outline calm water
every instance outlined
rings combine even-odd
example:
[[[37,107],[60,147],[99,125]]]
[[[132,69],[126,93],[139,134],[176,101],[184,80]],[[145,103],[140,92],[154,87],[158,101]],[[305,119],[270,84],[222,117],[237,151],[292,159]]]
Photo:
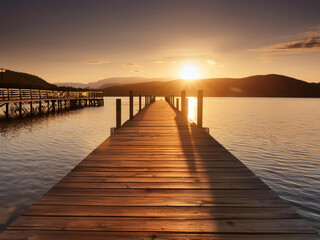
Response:
[[[284,198],[320,232],[320,103],[320,99],[252,98],[206,98],[204,102],[204,126],[209,127],[211,134]],[[105,107],[93,108],[87,108],[38,118],[19,120],[7,123],[0,123],[0,223],[4,224],[9,216],[11,221],[18,216],[30,205],[56,183],[80,161],[101,143],[110,134],[110,127],[115,127],[115,98],[105,98]],[[128,105],[127,98],[123,98],[123,121],[128,118]],[[194,101],[189,98],[190,117],[194,118],[192,114],[196,110]]]

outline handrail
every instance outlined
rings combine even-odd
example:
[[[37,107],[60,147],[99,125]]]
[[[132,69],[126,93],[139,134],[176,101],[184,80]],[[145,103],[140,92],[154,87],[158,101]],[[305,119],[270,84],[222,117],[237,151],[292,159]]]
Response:
[[[102,91],[62,91],[50,90],[28,89],[3,88],[0,88],[0,102],[2,101],[25,100],[35,100],[39,99],[43,100],[50,99],[89,99],[102,98],[103,96]]]

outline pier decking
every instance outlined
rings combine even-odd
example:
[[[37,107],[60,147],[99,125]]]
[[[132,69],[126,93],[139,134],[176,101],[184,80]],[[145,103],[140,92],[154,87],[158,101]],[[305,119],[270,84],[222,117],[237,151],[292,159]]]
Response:
[[[187,121],[180,112],[176,111],[164,101],[157,101],[146,107],[132,119],[119,129],[81,162],[66,176],[26,211],[0,235],[0,239],[145,239],[153,240],[158,239],[184,240],[189,239],[205,240],[220,239],[270,239],[274,240],[285,239],[319,239],[317,232],[283,200],[240,161],[202,129]]]

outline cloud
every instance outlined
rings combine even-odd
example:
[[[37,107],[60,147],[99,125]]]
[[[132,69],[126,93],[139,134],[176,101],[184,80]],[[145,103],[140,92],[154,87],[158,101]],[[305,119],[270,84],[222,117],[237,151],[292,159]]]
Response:
[[[122,65],[125,65],[123,66],[132,67],[136,67],[139,65],[132,63],[126,63]]]
[[[281,52],[286,51],[290,52],[299,50],[318,51],[320,50],[320,25],[316,26],[314,30],[305,32],[297,35],[293,38],[297,38],[295,40],[283,42],[267,46],[258,49],[254,49],[260,52]]]
[[[207,59],[206,62],[210,65],[216,65],[217,64],[214,60],[210,59]]]
[[[86,63],[84,64],[104,64],[109,63],[109,61],[103,60],[88,60],[84,62]]]
[[[263,51],[268,51],[287,50],[308,49],[316,48],[320,48],[320,36],[316,36],[318,37],[311,37],[304,39],[287,42],[285,42],[273,45],[268,46],[261,49]]]
[[[139,70],[134,70],[131,72],[135,73],[139,73],[143,71]]]
[[[154,61],[154,63],[159,64],[165,63],[163,61],[157,60],[158,61]]]

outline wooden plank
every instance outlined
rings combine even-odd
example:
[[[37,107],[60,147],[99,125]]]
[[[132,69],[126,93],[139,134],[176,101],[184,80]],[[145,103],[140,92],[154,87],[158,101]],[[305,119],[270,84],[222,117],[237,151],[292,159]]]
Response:
[[[146,178],[144,177],[153,178],[151,177],[158,178],[178,177],[181,178],[212,178],[216,179],[231,178],[251,177],[255,176],[251,171],[239,172],[229,171],[223,172],[192,172],[187,171],[183,172],[184,171],[173,172],[175,171],[167,172],[160,171],[152,172],[153,171],[146,172],[136,171],[138,172],[132,171],[122,171],[118,172],[114,171],[109,172],[107,171],[102,171],[98,172],[92,171],[71,171],[66,177],[131,177],[129,178],[137,177]]]
[[[205,234],[193,233],[189,234],[183,233],[154,232],[129,232],[125,231],[119,232],[109,232],[105,231],[101,232],[97,231],[94,232],[90,231],[55,231],[15,230],[11,230],[5,232],[0,235],[0,240],[18,240],[33,239],[58,240],[56,239],[63,240],[102,240],[110,239],[117,240],[188,240],[256,240],[264,240],[317,240],[319,239],[317,234],[276,234],[272,233],[268,234],[254,234],[256,233],[248,234]]]
[[[101,176],[81,177],[77,176],[75,177],[67,176],[60,181],[67,182],[93,182],[97,183],[110,182],[127,183],[132,182],[139,183],[162,182],[167,183],[171,182],[176,183],[185,182],[204,183],[208,183],[231,182],[262,182],[258,177],[254,176],[242,177],[237,177],[239,176],[234,177],[224,176],[219,178],[215,177],[201,177],[203,178],[197,177],[105,177]]]
[[[209,219],[211,220],[167,219],[141,218],[127,218],[91,217],[45,217],[21,216],[11,226],[7,227],[12,230],[21,230],[25,229],[38,230],[62,230],[75,231],[79,230],[86,231],[123,231],[124,229],[127,231],[150,231],[192,233],[196,232],[205,233],[246,233],[250,232],[257,233],[314,233],[314,229],[302,219],[262,219],[249,220],[245,219],[219,220]]]
[[[283,207],[288,205],[282,200],[277,198],[271,198],[267,199],[263,198],[228,198],[224,197],[218,198],[213,199],[212,197],[199,197],[195,196],[191,197],[176,196],[172,197],[141,197],[137,196],[129,197],[115,197],[79,196],[63,196],[44,196],[37,201],[36,200],[36,204],[44,204],[67,205],[92,205],[115,206],[159,206],[157,207],[166,206],[222,206],[226,207],[230,206],[247,207]]]
[[[70,182],[62,181],[57,183],[55,187],[58,188],[86,188],[90,189],[97,188],[123,188],[127,189],[131,188],[138,189],[140,188],[145,189],[145,188],[150,189],[168,189],[172,188],[177,189],[269,189],[268,186],[261,182],[224,182],[210,183],[188,182],[130,182],[124,183],[120,182],[116,182],[112,183],[104,182],[103,183],[99,182]]]
[[[288,219],[301,218],[298,214],[289,207],[275,208],[249,207],[190,207],[145,207],[147,206],[140,207],[134,206],[130,207],[126,206],[81,206],[59,205],[33,205],[22,215],[27,216],[94,216],[113,217],[117,216],[126,217],[144,217],[178,219],[248,219],[252,218],[259,219],[267,219],[271,218],[282,219]]]
[[[78,189],[70,188],[58,188],[54,187],[44,195],[47,196],[89,196],[120,197],[120,196],[125,197],[133,196],[146,197],[177,197],[177,189],[86,189],[76,188]],[[263,199],[278,198],[278,195],[274,191],[270,190],[212,190],[200,189],[202,190],[179,189],[179,197],[184,196],[191,197],[206,197],[213,198],[211,197],[220,198],[222,197],[227,198],[246,198]]]
[[[226,172],[237,172],[246,173],[251,172],[248,168],[244,167],[226,167],[228,168],[220,167],[205,167],[194,169],[179,167],[87,167],[77,166],[72,170],[74,171],[97,172],[122,172],[120,171],[126,172],[130,171],[135,172],[196,172],[194,173],[201,172],[205,173]]]
[[[103,161],[89,160],[91,161],[84,160],[77,166],[98,167],[135,167],[138,165],[141,167],[171,167],[188,168],[191,164],[193,168],[194,167],[206,167],[244,167],[244,164],[238,161],[233,160],[225,161],[213,161],[215,160],[207,161],[159,161],[149,160],[143,161],[125,160]]]

